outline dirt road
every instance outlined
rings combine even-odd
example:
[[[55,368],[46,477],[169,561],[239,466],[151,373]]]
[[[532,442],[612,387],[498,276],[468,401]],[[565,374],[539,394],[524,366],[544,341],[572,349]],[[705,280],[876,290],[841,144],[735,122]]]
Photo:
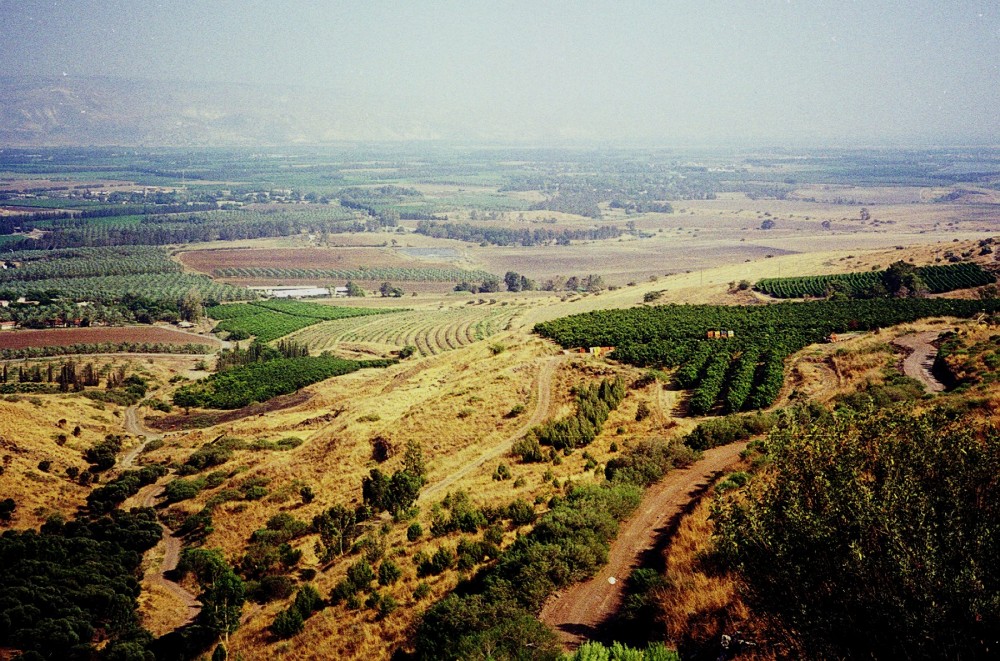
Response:
[[[137,407],[135,405],[127,407],[124,418],[124,427],[126,432],[131,435],[143,438],[142,442],[129,450],[122,459],[120,466],[121,470],[126,470],[132,467],[136,459],[150,441],[163,438],[161,434],[155,434],[144,428],[139,419]]]
[[[193,594],[175,582],[168,579],[165,574],[177,568],[182,547],[181,540],[168,528],[160,522],[162,533],[161,540],[156,548],[162,551],[162,558],[158,567],[154,566],[148,569],[142,580],[158,586],[174,597],[184,608],[184,619],[176,624],[176,629],[192,622],[201,610],[201,605]],[[145,440],[127,453],[121,464],[122,470],[132,466],[136,458],[149,441],[162,438],[162,434],[154,434],[144,427],[138,413],[136,406],[130,406],[126,411],[124,422],[125,429],[130,435],[145,436]],[[155,483],[142,488],[136,496],[143,507],[153,507],[156,499],[164,490],[163,483]]]
[[[686,468],[672,471],[665,478],[648,489],[637,510],[630,519],[623,523],[610,551],[608,564],[591,579],[574,585],[550,598],[543,608],[540,619],[556,631],[564,647],[574,649],[587,639],[595,636],[599,626],[611,618],[617,611],[622,601],[625,582],[632,570],[638,566],[641,555],[656,545],[662,535],[669,534],[674,521],[699,490],[706,487],[718,476],[737,463],[746,443],[738,443],[709,450],[704,453],[703,458]]]
[[[420,499],[425,501],[432,496],[442,493],[456,482],[466,476],[486,462],[497,458],[509,451],[514,442],[521,438],[532,428],[545,420],[550,406],[552,382],[557,365],[562,360],[562,356],[556,356],[545,359],[536,380],[537,386],[537,399],[535,408],[530,418],[511,435],[499,444],[485,450],[472,460],[443,479],[424,489],[420,495]]]
[[[901,336],[893,340],[893,344],[909,351],[903,362],[903,371],[906,376],[916,379],[922,383],[927,391],[933,393],[942,392],[946,387],[932,374],[932,365],[938,350],[932,343],[940,336],[941,331],[929,331]]]

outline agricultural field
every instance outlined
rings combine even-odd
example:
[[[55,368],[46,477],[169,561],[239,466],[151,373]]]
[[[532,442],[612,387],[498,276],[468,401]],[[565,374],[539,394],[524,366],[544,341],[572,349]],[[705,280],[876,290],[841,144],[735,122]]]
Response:
[[[128,296],[148,297],[154,300],[176,301],[192,290],[198,291],[203,300],[228,301],[253,299],[256,295],[246,289],[215,281],[207,277],[181,273],[147,273],[136,275],[117,275],[68,278],[54,278],[26,281],[11,281],[3,284],[3,291],[8,292],[14,297],[23,297],[33,300],[48,296],[50,292],[58,292],[62,297],[81,302],[97,302],[112,304]]]
[[[662,151],[484,150],[459,153],[435,148],[420,157],[387,146],[356,151],[291,149],[248,159],[245,153],[39,152],[62,162],[58,189],[4,217],[0,238],[15,250],[0,277],[0,291],[40,299],[2,309],[23,324],[75,323],[79,309],[120,322],[189,319],[197,332],[188,335],[156,325],[0,332],[0,354],[17,376],[0,395],[0,508],[16,500],[8,528],[39,528],[52,513],[90,523],[109,513],[141,539],[143,569],[115,569],[116,577],[142,580],[137,609],[150,632],[185,632],[190,609],[213,604],[206,568],[240,588],[226,649],[231,658],[444,658],[480,644],[531,644],[557,658],[559,643],[598,629],[606,639],[637,635],[682,647],[685,656],[714,658],[732,620],[710,630],[703,622],[736,614],[752,621],[758,604],[724,601],[741,583],[703,591],[686,580],[714,562],[707,511],[732,491],[747,507],[760,492],[754,470],[779,471],[766,461],[740,463],[741,443],[777,427],[769,448],[794,434],[784,422],[829,431],[834,410],[949,407],[941,416],[996,418],[997,305],[989,287],[944,298],[920,296],[802,303],[778,302],[749,284],[774,279],[800,296],[831,283],[872,282],[898,261],[913,266],[929,292],[987,284],[995,227],[996,175],[976,171],[976,181],[961,181],[952,152],[804,153],[792,157]],[[590,580],[628,604],[604,629],[582,622],[552,633],[541,618],[545,604]],[[934,396],[900,372],[910,358],[893,340],[914,332],[941,337],[956,387]],[[342,283],[350,278],[370,290],[385,282],[405,286],[405,296],[300,301],[269,299],[245,287],[251,284]],[[62,376],[91,359],[42,357],[45,353],[159,345],[195,342],[204,354],[94,357],[98,377],[79,389]],[[653,531],[699,552],[664,580],[652,545],[640,555],[622,550]],[[454,283],[510,272],[534,281],[538,289],[474,293],[454,291]],[[0,151],[0,170],[27,185],[51,166],[32,152]],[[648,530],[633,530],[633,510],[661,516]],[[71,187],[102,173],[110,185],[91,192]],[[218,635],[187,656],[222,655]],[[149,643],[159,652],[188,639],[172,634]],[[616,347],[610,356],[560,351],[593,346]],[[761,649],[798,650],[761,635]],[[42,193],[9,189],[7,204]],[[667,602],[684,594],[693,602],[667,610]],[[111,465],[95,484],[90,466]],[[182,563],[164,575],[171,553]]]
[[[359,317],[319,323],[291,335],[288,339],[306,344],[312,353],[337,350],[342,345],[369,345],[378,349],[396,349],[413,345],[422,356],[429,356],[465,347],[509,329],[511,322],[525,311],[523,305],[474,304],[454,306],[437,309],[425,309],[400,312],[388,317],[371,319]]]
[[[238,336],[242,339],[252,337],[261,342],[269,342],[311,325],[331,320],[385,314],[395,312],[391,309],[343,307],[296,301],[278,300],[215,306],[207,310],[208,316],[219,321],[214,330],[227,332],[231,337]]]
[[[864,297],[878,290],[887,291],[886,271],[788,278],[774,278],[762,279],[755,284],[755,289],[776,298],[790,298],[823,297],[837,290],[851,297]],[[914,270],[929,293],[936,294],[977,287],[993,283],[997,280],[994,275],[985,271],[977,263],[965,262],[956,264],[919,267]]]
[[[182,267],[171,259],[164,249],[145,246],[117,246],[119,247],[21,251],[8,253],[3,257],[12,266],[0,271],[0,288],[9,283],[55,279],[80,278],[85,277],[180,273]]]
[[[594,312],[537,324],[534,330],[568,348],[599,346],[615,347],[612,358],[639,366],[678,368],[674,380],[679,387],[693,390],[688,407],[692,414],[704,415],[719,406],[726,412],[765,408],[775,401],[784,384],[784,360],[807,345],[826,341],[833,334],[849,331],[870,330],[925,318],[945,316],[967,318],[1000,310],[1000,300],[977,300],[903,298],[788,303],[765,306],[663,306]]]
[[[412,258],[400,251],[388,248],[305,248],[301,249],[237,250],[203,250],[182,252],[177,256],[184,266],[198,272],[212,275],[226,281],[264,283],[304,282],[317,281],[326,283],[352,280],[376,282],[391,281],[416,282],[441,282],[480,281],[491,274],[479,270],[461,269],[449,264]]]
[[[161,326],[127,326],[123,327],[100,327],[39,330],[0,331],[0,350],[19,349],[34,347],[55,347],[85,344],[96,345],[115,345],[124,343],[139,344],[172,344],[177,345],[198,344],[210,347],[218,347],[218,340],[209,336],[202,336]]]

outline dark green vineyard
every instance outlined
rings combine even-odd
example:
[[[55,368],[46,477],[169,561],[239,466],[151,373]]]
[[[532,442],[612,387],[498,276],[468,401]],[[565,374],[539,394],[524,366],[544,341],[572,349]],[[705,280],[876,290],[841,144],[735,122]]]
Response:
[[[929,317],[948,316],[965,318],[1000,311],[1000,301],[904,298],[789,303],[759,306],[674,305],[598,311],[567,317],[535,325],[535,332],[568,348],[614,345],[613,359],[638,366],[678,367],[674,379],[679,387],[692,389],[690,412],[701,415],[719,409],[728,412],[765,408],[775,400],[783,384],[784,358],[810,344],[825,341],[832,333],[872,330]],[[733,338],[707,339],[709,330],[734,330]]]
[[[763,293],[778,298],[825,297],[838,290],[853,298],[867,298],[883,295],[892,290],[892,283],[887,277],[888,271],[869,271],[843,274],[762,279],[756,283],[755,288]],[[964,262],[954,264],[918,267],[913,270],[930,293],[941,293],[993,283],[997,278],[985,271],[977,263]]]

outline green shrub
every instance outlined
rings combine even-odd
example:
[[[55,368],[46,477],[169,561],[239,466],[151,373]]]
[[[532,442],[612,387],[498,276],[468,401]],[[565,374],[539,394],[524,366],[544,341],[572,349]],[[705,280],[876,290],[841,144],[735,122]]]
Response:
[[[415,589],[413,593],[413,597],[415,601],[419,601],[425,598],[430,594],[431,590],[429,584],[424,581],[420,581]]]
[[[378,572],[378,581],[379,585],[386,586],[393,584],[402,576],[402,570],[395,563],[390,560],[384,560],[380,566]]]
[[[269,628],[273,635],[280,639],[285,639],[293,637],[302,631],[304,627],[304,622],[299,612],[295,609],[288,609],[278,613]]]
[[[440,574],[456,565],[457,558],[455,552],[445,547],[441,547],[428,559],[420,563],[417,569],[417,576],[422,577]]]

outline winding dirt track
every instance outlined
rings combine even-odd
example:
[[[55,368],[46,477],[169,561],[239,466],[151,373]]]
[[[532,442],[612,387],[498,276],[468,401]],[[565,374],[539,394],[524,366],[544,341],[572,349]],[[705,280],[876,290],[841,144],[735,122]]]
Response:
[[[201,604],[193,594],[177,583],[168,579],[165,574],[177,568],[182,547],[181,540],[175,536],[169,528],[160,523],[162,532],[161,543],[163,547],[163,555],[159,568],[150,568],[144,578],[161,587],[175,598],[183,605],[185,612],[185,619],[177,624],[177,628],[187,625],[194,620],[201,610]],[[133,465],[136,458],[150,441],[163,438],[161,434],[153,434],[143,426],[135,406],[130,406],[126,411],[124,425],[127,432],[137,436],[145,436],[145,440],[127,453],[120,464],[124,470]],[[142,507],[153,507],[156,499],[164,490],[163,484],[157,483],[142,488],[137,496]]]
[[[900,336],[892,343],[910,352],[903,361],[903,371],[905,375],[920,381],[928,392],[935,393],[944,391],[945,387],[932,373],[932,365],[938,350],[932,343],[941,335],[940,331],[930,331]]]
[[[617,537],[612,544],[607,565],[588,581],[576,584],[550,598],[543,608],[539,618],[555,630],[565,648],[574,649],[589,638],[595,638],[598,628],[616,613],[622,602],[625,582],[633,569],[638,567],[641,555],[654,548],[664,535],[669,535],[676,520],[698,492],[706,488],[720,475],[739,461],[740,454],[747,445],[743,442],[704,451],[703,458],[688,467],[671,471],[660,481],[647,490],[638,508],[631,518],[622,524]]]
[[[552,381],[556,368],[563,356],[553,356],[544,361],[536,379],[537,397],[535,409],[529,419],[511,435],[502,442],[485,450],[469,462],[439,481],[426,488],[420,495],[420,499],[425,501],[429,498],[442,492],[486,462],[497,458],[509,451],[513,443],[525,435],[530,429],[544,421],[547,416],[551,400]]]

